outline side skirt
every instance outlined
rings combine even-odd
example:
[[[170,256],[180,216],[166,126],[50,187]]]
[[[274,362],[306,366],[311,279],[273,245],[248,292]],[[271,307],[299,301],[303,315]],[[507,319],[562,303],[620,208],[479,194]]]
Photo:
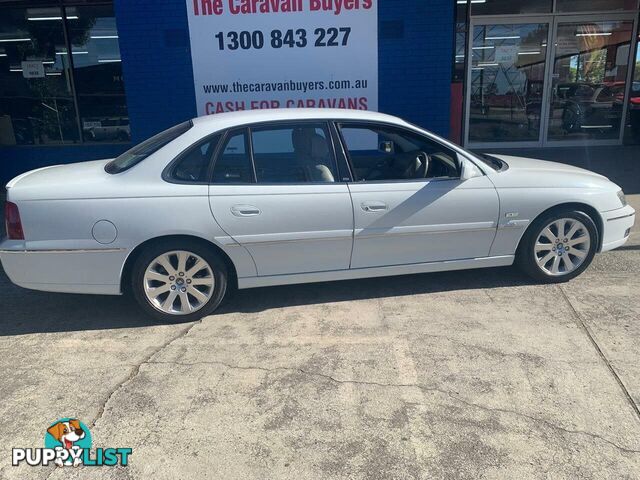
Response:
[[[238,289],[244,289],[269,286],[342,280],[412,274],[459,270],[490,267],[511,266],[514,261],[514,255],[508,255],[437,262],[392,266],[364,268],[322,272],[315,272],[299,274],[266,276],[260,277],[247,277],[238,279]]]

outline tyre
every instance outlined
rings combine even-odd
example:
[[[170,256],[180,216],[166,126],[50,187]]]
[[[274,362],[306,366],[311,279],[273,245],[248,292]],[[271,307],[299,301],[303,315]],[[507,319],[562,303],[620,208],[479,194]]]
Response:
[[[580,211],[568,208],[562,208],[548,212],[535,220],[522,239],[516,255],[516,263],[523,271],[536,280],[546,283],[558,283],[567,281],[581,274],[591,263],[596,252],[599,240],[597,227],[592,219],[586,214]]]
[[[144,250],[134,263],[131,276],[131,290],[136,301],[147,314],[162,322],[187,322],[197,320],[213,312],[221,304],[227,289],[228,272],[225,262],[218,254],[197,241],[164,241],[153,244]]]

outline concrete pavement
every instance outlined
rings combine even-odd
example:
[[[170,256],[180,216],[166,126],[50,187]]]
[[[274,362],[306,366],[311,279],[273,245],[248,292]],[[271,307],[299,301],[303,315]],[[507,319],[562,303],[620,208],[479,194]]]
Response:
[[[586,274],[563,286],[537,286],[513,269],[482,270],[240,291],[216,314],[196,323],[158,326],[150,323],[126,299],[31,292],[12,286],[3,274],[0,278],[0,419],[0,478],[102,479],[287,478],[295,479],[484,478],[640,478],[640,351],[640,236],[637,225],[630,243],[620,250],[600,255]],[[10,467],[11,447],[41,447],[46,427],[57,418],[75,415],[90,426],[95,447],[133,447],[128,468]],[[629,200],[639,209],[640,195],[632,195]]]

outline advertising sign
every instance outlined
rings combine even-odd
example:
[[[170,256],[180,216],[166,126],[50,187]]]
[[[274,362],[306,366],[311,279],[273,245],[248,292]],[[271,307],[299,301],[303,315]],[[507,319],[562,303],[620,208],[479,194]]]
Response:
[[[216,114],[229,111],[274,108],[349,108],[365,110],[378,110],[378,67],[377,0],[187,0],[187,8],[198,115]]]

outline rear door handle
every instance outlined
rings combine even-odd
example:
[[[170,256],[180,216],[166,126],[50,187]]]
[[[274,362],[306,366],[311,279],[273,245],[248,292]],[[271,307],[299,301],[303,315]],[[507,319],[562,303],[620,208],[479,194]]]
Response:
[[[261,212],[259,208],[255,206],[251,205],[235,205],[231,207],[231,212],[234,216],[241,217],[245,217],[256,216],[260,214]]]
[[[375,201],[371,201],[369,202],[365,202],[361,203],[361,208],[366,212],[377,212],[384,211],[388,210],[388,206],[386,203],[382,202]]]

